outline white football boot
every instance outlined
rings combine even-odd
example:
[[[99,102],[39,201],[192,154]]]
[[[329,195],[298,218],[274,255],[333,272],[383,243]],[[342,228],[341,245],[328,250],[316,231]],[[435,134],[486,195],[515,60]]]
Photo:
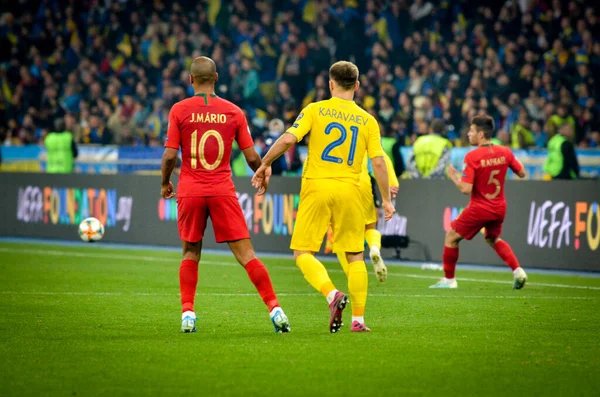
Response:
[[[519,289],[523,288],[527,281],[527,276],[525,271],[520,267],[519,267],[513,271],[513,277],[514,275],[513,284],[513,289]]]
[[[383,283],[387,278],[387,268],[381,256],[379,248],[375,246],[370,248],[370,252],[369,254],[374,270],[379,281]]]
[[[456,289],[458,286],[455,278],[451,279],[448,279],[444,277],[439,282],[431,286],[428,288],[452,289]]]

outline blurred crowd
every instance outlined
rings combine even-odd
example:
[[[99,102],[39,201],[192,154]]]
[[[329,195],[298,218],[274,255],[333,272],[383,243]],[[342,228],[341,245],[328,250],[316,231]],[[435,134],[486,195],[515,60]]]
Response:
[[[600,19],[592,1],[528,0],[510,1],[440,0],[289,0],[175,1],[127,0],[3,0],[0,31],[0,144],[15,145],[39,142],[60,118],[79,143],[134,145],[162,145],[170,106],[193,93],[188,82],[188,67],[193,58],[204,54],[215,60],[219,74],[216,93],[236,103],[245,110],[258,143],[273,135],[270,121],[280,118],[287,127],[306,104],[329,97],[327,69],[334,60],[346,59],[357,63],[361,72],[361,85],[355,100],[380,120],[382,135],[397,139],[401,145],[411,145],[419,134],[428,133],[432,119],[441,118],[445,123],[444,133],[456,146],[467,145],[468,120],[478,113],[488,113],[496,119],[498,141],[515,148],[544,148],[549,138],[560,131],[580,147],[600,146]]]

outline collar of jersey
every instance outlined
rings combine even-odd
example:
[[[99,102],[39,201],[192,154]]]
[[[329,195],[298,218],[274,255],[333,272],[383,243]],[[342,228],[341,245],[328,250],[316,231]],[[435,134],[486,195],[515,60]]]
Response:
[[[197,93],[199,94],[194,94],[194,96],[206,97],[207,95],[206,93]],[[213,98],[217,97],[217,95],[213,93],[209,95],[212,99]]]
[[[354,100],[347,100],[342,98],[336,97],[332,97],[329,99],[334,100],[338,100],[344,102],[349,102],[354,103]]]

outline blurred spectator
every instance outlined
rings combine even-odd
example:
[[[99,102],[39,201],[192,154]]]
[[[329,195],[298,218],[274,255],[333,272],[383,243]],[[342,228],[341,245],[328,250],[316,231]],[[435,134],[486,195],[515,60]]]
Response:
[[[529,127],[529,118],[527,113],[525,109],[519,110],[518,120],[511,125],[511,147],[514,149],[520,149],[527,148],[535,144],[535,138],[532,132]]]
[[[445,137],[445,125],[443,119],[434,119],[432,123],[429,132],[422,135],[415,141],[413,150],[407,166],[408,171],[413,179],[426,179],[445,178],[446,174],[446,169],[450,163],[450,150],[453,146]],[[423,123],[424,127],[427,124]]]
[[[54,131],[47,134],[44,139],[44,144],[47,154],[47,162],[46,171],[49,173],[72,173],[74,166],[74,160],[78,155],[77,145],[76,144],[72,132],[67,130],[63,119],[57,119],[55,122],[55,127]]]
[[[579,176],[579,166],[573,143],[573,127],[568,123],[566,123],[559,128],[558,133],[551,138],[548,144],[548,156],[544,164],[544,171],[554,179],[577,179]]]

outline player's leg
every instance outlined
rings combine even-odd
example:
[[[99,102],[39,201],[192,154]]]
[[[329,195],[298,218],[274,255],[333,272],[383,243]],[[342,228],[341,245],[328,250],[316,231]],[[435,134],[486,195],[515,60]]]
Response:
[[[337,290],[323,265],[313,254],[319,250],[325,235],[331,222],[331,211],[330,206],[332,197],[335,193],[335,188],[329,180],[304,180],[301,191],[300,203],[292,236],[290,247],[294,252],[294,257],[297,265],[310,285],[325,296],[330,308],[330,332],[335,333],[341,325],[341,313],[347,303],[348,299],[345,294]]]
[[[270,276],[265,266],[256,256],[252,245],[250,239],[244,239],[240,240],[227,242],[238,263],[243,266],[247,273],[249,278],[257,290],[261,298],[267,307],[276,332],[279,333],[285,333],[290,331],[290,325],[287,317],[280,306],[271,281]]]
[[[365,218],[365,227],[364,238],[369,248],[369,254],[374,270],[379,281],[384,282],[387,277],[387,269],[380,252],[381,246],[381,233],[376,229],[377,221],[377,214],[375,206],[375,198],[373,192],[372,184],[370,178],[361,179],[361,184],[359,188],[361,200]]]
[[[249,238],[249,233],[242,210],[236,197],[216,197],[208,199],[208,205],[215,234],[215,238],[218,243],[227,242],[238,262],[243,266],[263,301],[267,307],[276,332],[290,332],[289,322],[279,304],[268,272],[265,266],[256,256]]]
[[[437,283],[429,288],[457,288],[457,283],[455,279],[455,271],[456,265],[459,255],[459,242],[463,239],[471,240],[481,229],[487,223],[484,219],[487,214],[482,214],[468,206],[463,211],[451,224],[451,229],[446,232],[442,257],[445,276]]]
[[[348,288],[352,305],[352,315],[351,332],[370,332],[370,330],[365,324],[364,315],[367,301],[368,283],[368,274],[364,260],[363,252],[358,252],[352,253],[345,253],[348,263]]]
[[[365,239],[369,248],[369,255],[373,265],[374,270],[379,281],[384,282],[387,278],[387,268],[381,255],[381,234],[376,228],[377,223],[376,222],[365,225]]]
[[[198,263],[200,259],[200,254],[202,246],[202,240],[207,221],[206,203],[204,198],[196,197],[187,197],[177,199],[178,211],[178,227],[183,249],[183,259],[180,265],[179,275],[180,281],[180,288],[182,307],[182,321],[181,332],[196,332],[195,322],[197,318],[194,309],[195,296],[198,279]]]
[[[500,258],[504,261],[506,265],[510,267],[513,273],[513,289],[521,289],[527,281],[527,275],[520,265],[509,244],[500,238],[502,227],[502,220],[499,221],[492,222],[486,225],[486,229],[485,240],[495,251]]]
[[[325,268],[319,260],[315,258],[314,253],[319,251],[325,234],[330,224],[331,214],[328,204],[330,197],[326,183],[316,180],[304,180],[301,192],[300,203],[292,236],[290,247],[294,252],[294,257],[297,265],[310,285],[325,296],[330,304],[336,290]]]
[[[442,257],[444,273],[444,277],[437,283],[429,287],[432,288],[457,288],[457,283],[455,277],[455,271],[456,265],[459,255],[459,242],[464,238],[452,228],[446,232]]]
[[[194,243],[182,241],[183,253],[183,259],[181,263],[179,272],[181,300],[182,306],[182,321],[181,332],[196,332],[195,324],[197,317],[194,310],[194,304],[198,278],[198,265],[200,258],[200,254],[202,246],[202,241]]]
[[[361,199],[356,186],[342,183],[337,189],[338,193],[332,207],[332,223],[334,239],[333,246],[334,253],[344,252],[347,263],[348,287],[352,308],[352,325],[351,330],[363,332],[369,330],[365,325],[364,316],[367,298],[368,284],[368,275],[363,255],[364,243],[364,212],[356,209],[361,207]]]
[[[314,255],[314,251],[304,250],[294,250],[294,257],[297,265],[310,285],[322,294],[326,299],[330,309],[330,320],[329,325],[331,333],[336,333],[341,326],[342,321],[341,314],[348,302],[347,296],[342,292],[337,289],[331,280],[324,266]]]

